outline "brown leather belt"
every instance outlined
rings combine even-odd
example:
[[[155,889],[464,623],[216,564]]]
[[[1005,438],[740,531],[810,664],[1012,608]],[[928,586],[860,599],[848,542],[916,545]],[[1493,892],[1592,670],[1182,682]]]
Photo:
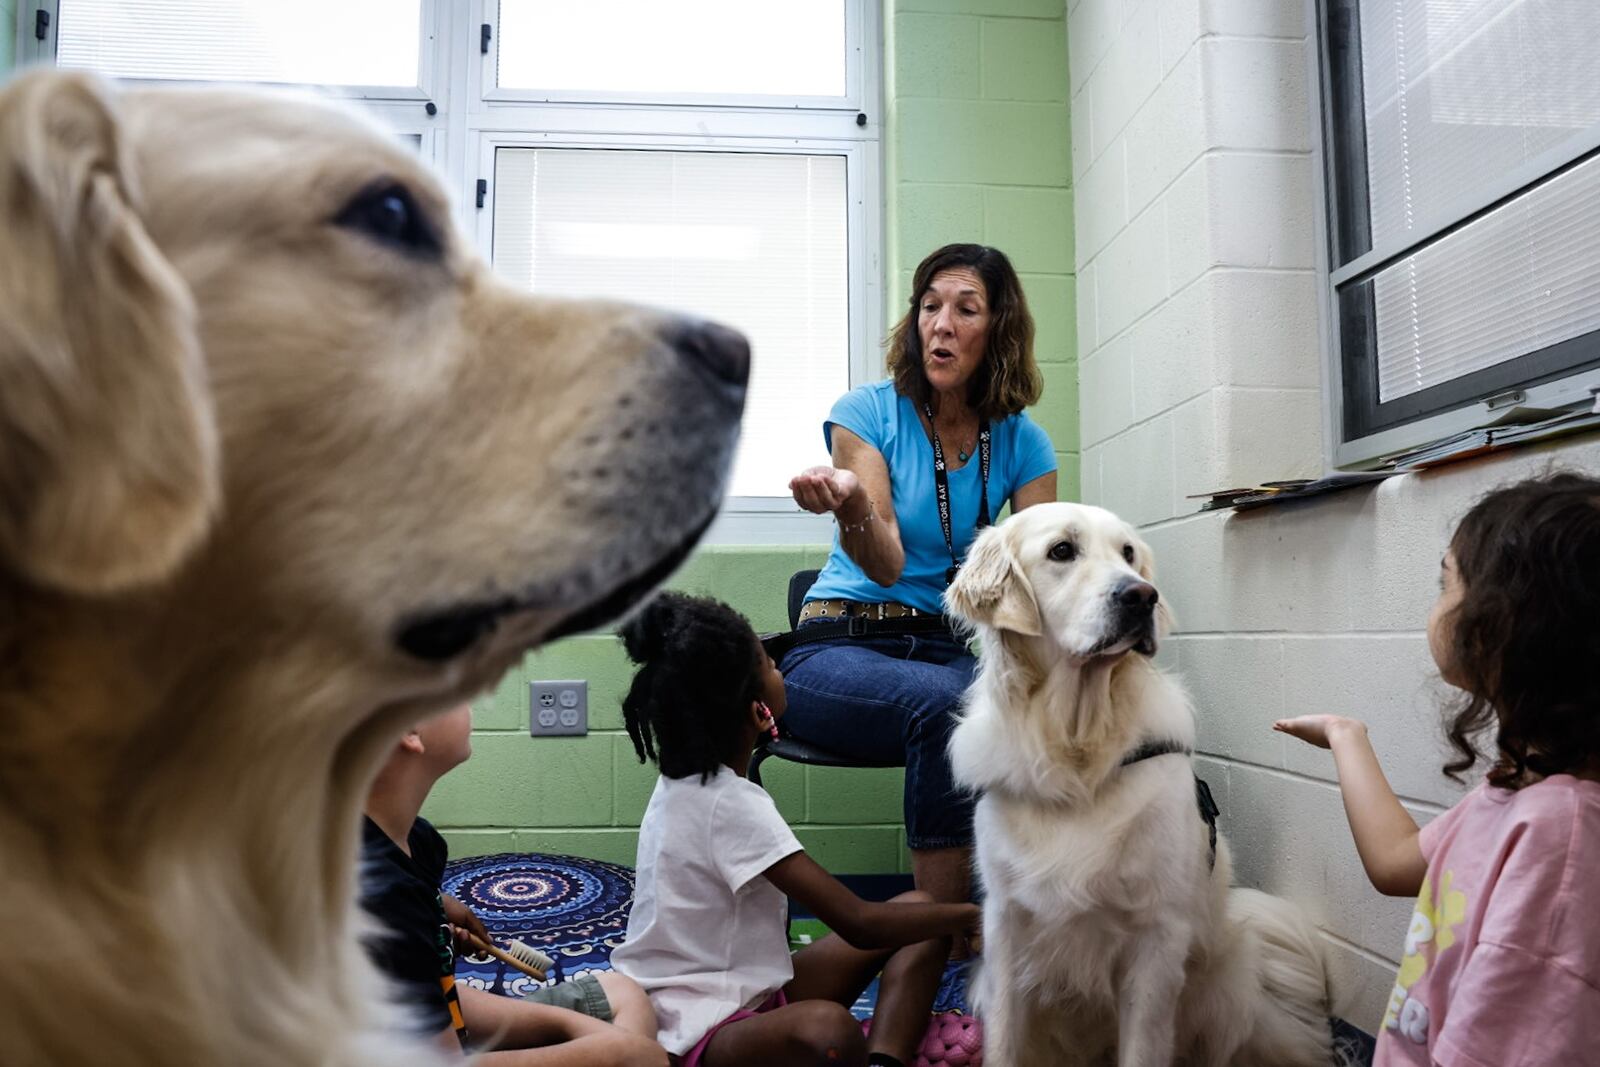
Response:
[[[804,604],[796,622],[799,628],[788,632],[762,635],[763,645],[775,661],[781,661],[788,650],[797,646],[841,637],[860,638],[883,636],[941,635],[952,636],[949,621],[941,614],[931,613],[895,602],[872,603],[837,599],[808,601]]]
[[[842,599],[820,599],[807,601],[802,607],[797,620],[802,623],[812,619],[843,620],[854,617],[877,621],[905,618],[939,618],[938,613],[932,613],[896,602],[864,602]]]

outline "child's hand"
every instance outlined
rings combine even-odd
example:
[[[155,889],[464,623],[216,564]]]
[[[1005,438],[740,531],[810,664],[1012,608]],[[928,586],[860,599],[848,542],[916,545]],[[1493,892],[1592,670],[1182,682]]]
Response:
[[[479,918],[463,903],[449,894],[440,894],[447,921],[459,931],[465,931],[489,944],[493,943],[488,931]],[[463,937],[457,937],[457,951],[465,954],[480,951]]]
[[[1356,731],[1364,734],[1367,726],[1359,720],[1335,715],[1317,714],[1279,720],[1273,724],[1273,729],[1325,749],[1331,748],[1335,737],[1343,731]]]

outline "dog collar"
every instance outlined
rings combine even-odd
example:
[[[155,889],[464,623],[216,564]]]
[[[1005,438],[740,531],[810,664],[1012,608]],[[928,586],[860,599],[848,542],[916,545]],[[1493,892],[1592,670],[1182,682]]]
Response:
[[[1123,758],[1120,765],[1124,767],[1147,759],[1169,754],[1182,754],[1186,756],[1192,755],[1192,751],[1189,747],[1171,739],[1147,739]]]
[[[1221,812],[1213,797],[1207,783],[1195,774],[1196,803],[1202,819],[1207,825],[1210,848],[1210,863],[1214,869],[1217,844],[1217,819]],[[1143,742],[1122,759],[1120,766],[1125,767],[1160,755],[1175,754],[1192,755],[1192,749],[1171,739],[1150,739]]]

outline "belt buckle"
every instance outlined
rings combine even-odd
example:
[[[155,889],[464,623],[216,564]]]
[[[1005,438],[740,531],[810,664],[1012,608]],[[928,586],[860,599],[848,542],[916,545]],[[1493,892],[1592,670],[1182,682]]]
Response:
[[[866,615],[852,614],[847,617],[847,636],[854,638],[864,637],[867,633],[867,621]]]

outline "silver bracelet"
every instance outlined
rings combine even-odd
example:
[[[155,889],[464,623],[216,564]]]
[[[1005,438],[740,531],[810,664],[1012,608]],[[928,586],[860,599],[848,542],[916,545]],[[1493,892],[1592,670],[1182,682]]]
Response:
[[[849,524],[840,521],[835,514],[836,525],[842,534],[863,532],[869,524],[875,519],[875,512],[869,500],[868,510],[864,518],[857,523]]]

